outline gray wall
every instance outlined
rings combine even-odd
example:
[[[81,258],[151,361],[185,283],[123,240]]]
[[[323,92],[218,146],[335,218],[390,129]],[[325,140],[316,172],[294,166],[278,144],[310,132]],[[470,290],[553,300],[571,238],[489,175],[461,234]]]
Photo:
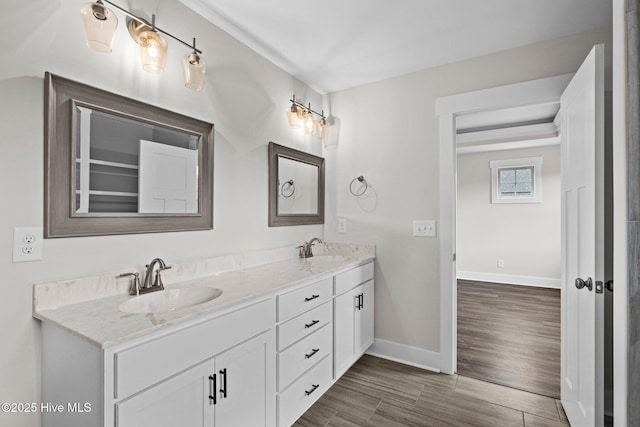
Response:
[[[324,234],[328,240],[373,242],[377,244],[376,285],[376,338],[404,346],[409,351],[424,351],[437,365],[440,351],[440,297],[439,238],[413,238],[412,221],[416,219],[439,219],[439,130],[434,101],[440,97],[530,80],[575,72],[594,44],[605,42],[610,47],[610,29],[603,29],[484,56],[334,93],[329,96],[326,105],[339,120],[339,140],[336,147],[326,151],[327,165],[327,217]],[[371,187],[367,197],[355,198],[347,191],[351,179],[363,174]],[[337,233],[337,218],[347,218],[348,234]]]
[[[458,154],[457,171],[457,225],[456,236],[457,270],[463,272],[518,276],[556,280],[559,287],[560,272],[561,220],[560,174],[560,146],[556,146],[466,154]],[[526,157],[542,157],[542,203],[491,204],[491,170],[488,163],[492,160],[511,159]],[[497,267],[497,259],[504,259],[504,268]]]

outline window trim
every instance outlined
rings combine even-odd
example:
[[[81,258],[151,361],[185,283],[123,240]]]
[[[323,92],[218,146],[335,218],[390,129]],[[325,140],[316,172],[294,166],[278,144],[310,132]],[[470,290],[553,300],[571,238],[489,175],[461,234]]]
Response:
[[[497,160],[490,161],[491,177],[491,204],[517,203],[542,203],[542,171],[543,157],[539,156],[533,157],[509,159]],[[533,194],[531,197],[513,196],[501,196],[499,189],[499,181],[498,177],[500,169],[511,169],[521,167],[533,167]]]

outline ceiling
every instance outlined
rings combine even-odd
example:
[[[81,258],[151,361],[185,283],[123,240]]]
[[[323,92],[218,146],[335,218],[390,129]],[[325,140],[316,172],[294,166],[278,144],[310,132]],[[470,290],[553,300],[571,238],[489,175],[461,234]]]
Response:
[[[611,2],[598,0],[351,0],[298,1],[286,0],[179,0],[184,4],[320,93],[328,93],[436,66],[611,25]]]

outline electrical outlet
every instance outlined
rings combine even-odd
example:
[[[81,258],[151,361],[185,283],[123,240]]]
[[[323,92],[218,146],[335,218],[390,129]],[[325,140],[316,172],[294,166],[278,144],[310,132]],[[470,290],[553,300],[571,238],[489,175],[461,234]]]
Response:
[[[413,235],[416,237],[436,237],[436,221],[432,220],[415,220],[413,223]]]
[[[497,267],[500,268],[504,268],[504,260],[502,259],[498,259],[497,262]]]
[[[347,233],[347,220],[344,218],[338,218],[338,233]]]
[[[43,251],[43,231],[42,227],[14,227],[13,252],[13,262],[24,262],[41,260]]]

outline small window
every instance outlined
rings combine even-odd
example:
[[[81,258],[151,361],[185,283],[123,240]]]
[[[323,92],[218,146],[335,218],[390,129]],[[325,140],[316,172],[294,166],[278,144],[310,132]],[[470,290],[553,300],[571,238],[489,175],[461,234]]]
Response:
[[[542,201],[541,174],[542,157],[534,157],[530,158],[511,159],[491,161],[490,166],[492,173],[492,203],[538,203]]]

